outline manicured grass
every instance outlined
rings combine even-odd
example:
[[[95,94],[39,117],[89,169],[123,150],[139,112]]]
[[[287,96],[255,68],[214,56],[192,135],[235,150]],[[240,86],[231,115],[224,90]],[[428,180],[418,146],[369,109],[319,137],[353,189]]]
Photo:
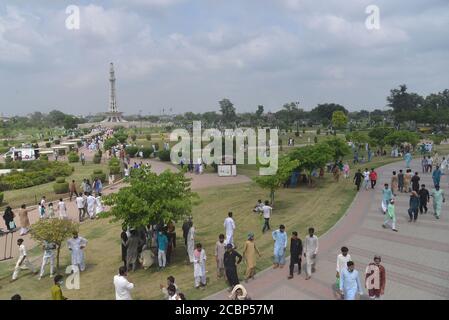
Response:
[[[4,193],[4,202],[2,205],[3,209],[7,204],[13,208],[21,207],[19,206],[24,203],[29,206],[36,205],[42,196],[45,195],[48,201],[53,201],[59,199],[62,195],[64,198],[68,194],[56,195],[53,190],[53,182],[48,183],[23,189],[6,191]],[[98,164],[94,164],[91,162],[86,162],[85,166],[82,166],[81,163],[73,163],[71,164],[75,169],[72,175],[65,178],[67,182],[76,181],[78,190],[83,179],[86,178],[90,179],[91,175],[95,169],[102,169],[106,173],[109,171],[106,163]]]
[[[268,192],[259,188],[253,182],[231,186],[205,189],[198,192],[202,201],[193,211],[194,223],[197,231],[196,240],[202,243],[207,253],[208,286],[203,292],[193,288],[193,267],[185,264],[186,256],[182,237],[181,222],[177,226],[177,246],[173,263],[164,272],[157,272],[154,267],[149,270],[139,270],[135,273],[130,274],[130,279],[137,285],[132,296],[136,299],[162,299],[159,288],[159,283],[164,283],[167,275],[174,275],[177,283],[189,299],[199,299],[227,287],[223,280],[216,280],[215,274],[214,247],[218,234],[223,233],[223,223],[228,211],[233,211],[237,227],[235,239],[239,251],[242,247],[248,232],[255,232],[256,242],[263,256],[258,263],[257,272],[271,265],[273,240],[270,233],[261,234],[263,219],[251,211],[257,199],[267,199]],[[328,230],[344,213],[355,195],[352,179],[343,180],[336,184],[330,175],[326,174],[325,178],[317,182],[316,186],[312,188],[302,185],[295,189],[281,189],[276,194],[276,203],[271,223],[273,229],[281,224],[285,224],[289,233],[295,229],[304,237],[308,226],[314,226],[319,236]],[[81,234],[90,240],[86,253],[88,267],[81,277],[81,289],[77,291],[66,290],[65,294],[72,299],[114,299],[114,292],[112,278],[120,265],[120,224],[109,224],[106,220],[85,222],[81,227]],[[17,282],[10,284],[8,283],[15,260],[0,264],[0,283],[2,287],[0,298],[6,299],[18,291],[25,299],[48,299],[51,282],[48,278],[39,281],[26,270]],[[62,249],[61,265],[65,266],[69,261],[66,247]],[[243,275],[245,267],[243,262],[239,267],[239,275]],[[36,266],[40,262],[40,256],[34,256]],[[388,162],[392,159],[385,159],[378,163]]]

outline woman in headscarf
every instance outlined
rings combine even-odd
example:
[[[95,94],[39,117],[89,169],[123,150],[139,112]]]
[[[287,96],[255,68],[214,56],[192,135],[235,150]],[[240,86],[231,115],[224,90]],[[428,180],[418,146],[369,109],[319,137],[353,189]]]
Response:
[[[15,216],[10,206],[7,206],[4,213],[3,218],[5,222],[6,227],[8,231],[11,231],[15,229],[14,218]]]
[[[229,298],[232,300],[251,300],[247,293],[247,291],[243,285],[239,284],[235,286],[234,287]]]

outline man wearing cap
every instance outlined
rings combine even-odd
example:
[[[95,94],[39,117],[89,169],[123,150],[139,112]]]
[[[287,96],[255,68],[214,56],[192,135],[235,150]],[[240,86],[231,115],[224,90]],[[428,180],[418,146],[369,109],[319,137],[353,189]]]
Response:
[[[245,276],[245,281],[247,282],[250,278],[254,279],[255,270],[256,266],[256,252],[260,258],[262,256],[261,255],[255,244],[254,238],[254,234],[253,233],[249,233],[248,235],[248,239],[245,243],[243,251],[243,256],[245,259],[247,266]]]
[[[284,225],[280,225],[279,229],[272,232],[272,236],[274,241],[275,241],[274,246],[274,263],[273,268],[278,268],[278,267],[282,268],[285,264],[285,255],[287,244],[287,236],[285,231],[285,227]]]
[[[382,226],[383,228],[387,228],[387,227],[391,222],[391,227],[393,231],[398,232],[398,231],[396,228],[396,224],[395,207],[394,203],[395,203],[394,199],[391,199],[387,209],[387,214],[385,214],[384,224]]]
[[[371,262],[367,267],[365,273],[365,285],[368,291],[369,298],[376,300],[380,299],[383,294],[384,294],[386,281],[386,275],[385,268],[381,264],[381,258],[378,254],[374,258],[374,262]]]

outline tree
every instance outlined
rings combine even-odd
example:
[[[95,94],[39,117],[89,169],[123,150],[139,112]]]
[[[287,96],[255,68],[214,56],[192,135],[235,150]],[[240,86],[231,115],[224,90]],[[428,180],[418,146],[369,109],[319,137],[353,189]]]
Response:
[[[324,167],[334,156],[334,151],[326,142],[322,142],[317,144],[298,148],[291,152],[289,155],[291,159],[299,160],[299,168],[306,171],[307,173],[309,184],[310,186],[312,183],[312,174],[313,170]]]
[[[109,138],[104,141],[103,148],[106,150],[110,150],[110,149],[118,144],[118,142],[116,138],[112,137],[113,138]]]
[[[343,111],[335,111],[332,115],[332,124],[334,128],[340,129],[344,128],[347,124],[348,122],[348,118]]]
[[[275,191],[281,187],[288,179],[291,175],[294,169],[298,167],[299,163],[297,160],[293,160],[286,156],[279,158],[278,165],[278,169],[275,175],[258,176],[253,178],[254,180],[261,188],[268,189],[270,193],[271,204],[274,205]]]
[[[423,97],[415,93],[407,93],[407,86],[404,84],[400,85],[398,89],[392,89],[390,92],[390,96],[387,97],[388,107],[393,108],[393,115],[397,126],[398,125],[405,121],[415,120],[417,115],[418,109],[423,103]]]
[[[326,144],[330,147],[332,153],[332,157],[335,162],[336,162],[351,152],[350,148],[349,147],[345,141],[339,138],[335,137],[336,138],[332,138],[325,141],[323,142]]]
[[[257,119],[260,119],[262,117],[264,110],[264,106],[262,105],[258,105],[257,111],[255,113]]]
[[[219,100],[220,110],[222,114],[222,122],[227,125],[232,124],[236,121],[237,117],[236,112],[236,110],[234,106],[230,100],[226,98],[220,101]]]
[[[327,104],[322,104],[316,105],[318,106],[311,110],[310,115],[312,119],[316,121],[321,122],[326,125],[330,123],[332,116],[335,111],[341,111],[345,113],[346,116],[348,114],[348,110],[345,109],[342,105],[331,103],[325,103]]]
[[[409,143],[414,147],[418,144],[419,140],[419,136],[415,132],[405,131],[396,131],[389,133],[385,138],[385,142],[389,145],[393,146],[395,145],[399,145],[403,143]]]
[[[186,178],[183,172],[175,173],[167,170],[158,175],[148,169],[136,169],[131,172],[130,185],[121,189],[116,193],[111,194],[105,197],[105,204],[112,206],[110,211],[101,214],[101,218],[112,217],[112,222],[119,221],[125,226],[138,228],[152,223],[157,224],[162,223],[175,222],[191,214],[192,208],[194,201],[198,196],[190,190],[190,179]]]
[[[31,231],[31,235],[33,239],[43,244],[44,241],[55,243],[57,247],[57,253],[56,257],[57,261],[56,268],[59,269],[59,264],[60,250],[62,245],[64,241],[71,237],[74,232],[78,232],[79,224],[74,222],[70,220],[58,219],[40,219],[39,221],[33,224]]]
[[[380,147],[381,151],[382,152],[383,152],[383,148],[386,144],[385,138],[392,132],[392,128],[380,127],[376,127],[371,130],[368,134],[368,136],[372,139],[372,143],[376,144],[375,145]]]

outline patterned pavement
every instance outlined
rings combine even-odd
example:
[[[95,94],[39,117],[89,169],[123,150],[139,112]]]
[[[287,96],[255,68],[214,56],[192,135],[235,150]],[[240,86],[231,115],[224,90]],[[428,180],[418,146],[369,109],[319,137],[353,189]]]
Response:
[[[245,285],[253,300],[297,300],[336,299],[334,288],[336,268],[336,258],[342,246],[347,246],[356,268],[363,276],[366,265],[373,260],[374,254],[381,254],[387,280],[384,299],[400,300],[409,299],[438,300],[449,299],[449,223],[448,206],[449,198],[448,177],[443,176],[441,184],[448,200],[443,206],[442,214],[439,221],[433,215],[432,203],[429,204],[429,212],[419,216],[417,223],[409,223],[407,214],[409,194],[398,194],[396,199],[397,233],[381,227],[384,217],[381,211],[381,191],[384,183],[390,183],[393,170],[405,169],[405,162],[401,161],[377,169],[379,179],[375,190],[360,190],[344,217],[330,230],[319,239],[319,251],[317,257],[317,269],[310,280],[305,280],[304,270],[300,277],[296,276],[291,280],[287,280],[289,260],[284,269],[267,269],[259,273],[254,280]],[[430,191],[433,186],[431,175],[421,173],[420,159],[412,160],[412,169],[419,172],[421,179],[420,183],[424,183]],[[227,299],[228,293],[225,289],[205,299]]]

